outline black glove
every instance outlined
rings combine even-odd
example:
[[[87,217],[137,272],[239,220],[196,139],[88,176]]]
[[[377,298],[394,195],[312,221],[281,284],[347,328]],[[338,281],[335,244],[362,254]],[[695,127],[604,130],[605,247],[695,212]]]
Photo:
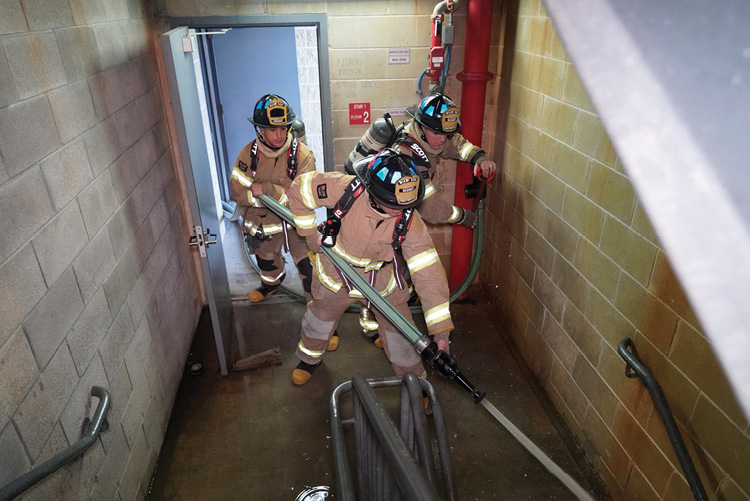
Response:
[[[462,225],[468,228],[474,228],[476,224],[476,214],[472,211],[467,209],[463,209],[463,215],[461,219],[457,223]]]

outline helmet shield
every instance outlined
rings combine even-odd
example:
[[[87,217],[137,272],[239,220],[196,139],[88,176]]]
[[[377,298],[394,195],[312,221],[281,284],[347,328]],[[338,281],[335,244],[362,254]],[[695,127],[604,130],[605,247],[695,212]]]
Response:
[[[252,118],[247,119],[257,127],[287,127],[291,125],[295,118],[294,113],[286,100],[280,96],[275,94],[267,94],[260,98],[255,105]]]
[[[425,189],[422,177],[411,156],[386,148],[377,154],[366,157],[356,162],[353,167],[357,175],[363,182],[370,195],[380,204],[388,208],[405,210],[414,207],[421,201]]]
[[[461,128],[460,115],[460,111],[457,105],[448,97],[437,93],[426,97],[415,107],[408,107],[405,111],[410,115],[422,126],[438,134],[451,134],[460,132]]]

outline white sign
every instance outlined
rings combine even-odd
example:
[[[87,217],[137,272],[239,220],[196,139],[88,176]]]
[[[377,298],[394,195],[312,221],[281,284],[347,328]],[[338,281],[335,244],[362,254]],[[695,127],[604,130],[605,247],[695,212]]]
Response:
[[[398,108],[396,109],[388,109],[387,111],[392,117],[399,116],[405,116],[406,114],[405,109],[403,108]]]
[[[410,48],[389,48],[389,64],[409,64],[410,60]]]

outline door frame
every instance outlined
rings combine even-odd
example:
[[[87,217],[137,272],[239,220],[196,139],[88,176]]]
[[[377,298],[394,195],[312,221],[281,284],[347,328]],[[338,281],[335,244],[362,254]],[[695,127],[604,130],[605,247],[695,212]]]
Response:
[[[311,26],[316,27],[318,38],[319,91],[321,98],[321,115],[324,155],[324,171],[329,172],[334,170],[333,143],[330,79],[330,70],[328,48],[328,27],[326,14],[295,14],[291,15],[262,15],[252,16],[248,15],[228,16],[203,16],[169,17],[170,30],[180,26],[198,29],[209,29],[280,26]]]

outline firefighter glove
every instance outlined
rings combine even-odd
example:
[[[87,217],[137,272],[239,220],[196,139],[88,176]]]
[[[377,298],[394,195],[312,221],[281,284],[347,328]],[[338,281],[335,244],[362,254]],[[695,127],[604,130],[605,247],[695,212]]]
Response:
[[[462,219],[458,223],[468,228],[474,228],[476,224],[476,213],[468,209],[464,209],[464,213]]]

